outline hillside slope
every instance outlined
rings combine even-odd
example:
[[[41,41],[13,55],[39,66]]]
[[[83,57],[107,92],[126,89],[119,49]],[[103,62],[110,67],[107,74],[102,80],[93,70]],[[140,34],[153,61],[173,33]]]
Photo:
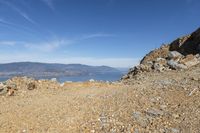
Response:
[[[145,56],[141,61],[139,65],[133,68],[131,68],[127,75],[126,75],[121,79],[124,80],[131,79],[135,77],[137,75],[143,73],[154,71],[162,72],[165,71],[176,70],[180,70],[187,69],[200,63],[200,28],[191,34],[177,39],[171,43],[169,44],[163,45],[159,48],[152,51]]]
[[[60,84],[56,82],[45,80],[36,80],[24,78],[14,78],[3,84],[10,86],[16,85],[17,87],[12,94],[10,88],[7,92],[0,91],[0,132],[24,132],[35,133],[48,132],[52,133],[57,132],[76,133],[80,132],[87,133],[122,133],[120,132],[129,133],[127,132],[136,133],[150,132],[169,133],[199,133],[200,131],[200,79],[200,65],[198,65],[186,70],[175,72],[177,71],[167,71],[162,73],[158,72],[150,72],[140,76],[125,85],[122,83],[111,83],[113,84],[96,82],[68,83]]]

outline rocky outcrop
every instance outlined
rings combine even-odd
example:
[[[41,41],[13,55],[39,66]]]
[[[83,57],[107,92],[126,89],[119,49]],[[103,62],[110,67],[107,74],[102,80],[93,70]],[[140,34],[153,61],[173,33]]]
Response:
[[[191,67],[200,63],[200,28],[196,30],[196,31],[189,35],[179,38],[172,42],[173,43],[163,45],[159,48],[152,51],[145,56],[141,61],[139,65],[129,70],[128,74],[122,77],[122,80],[130,79],[134,77],[135,75],[146,72],[157,71],[159,72],[171,70],[178,70],[187,69]]]
[[[186,56],[186,55],[191,54],[195,55],[200,53],[200,28],[191,34],[181,38],[179,38],[170,44],[170,51],[177,51]]]

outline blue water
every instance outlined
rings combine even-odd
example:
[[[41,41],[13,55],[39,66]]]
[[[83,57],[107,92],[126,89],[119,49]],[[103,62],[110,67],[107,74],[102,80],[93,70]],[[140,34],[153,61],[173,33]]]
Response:
[[[57,81],[61,82],[61,83],[66,81],[79,82],[87,81],[91,79],[93,79],[99,81],[116,81],[120,79],[123,75],[124,74],[101,74],[99,75],[95,75],[79,76],[73,76],[57,77],[33,77],[36,79],[49,79],[56,78],[57,80]],[[5,81],[10,78],[12,77],[0,77],[0,81]]]

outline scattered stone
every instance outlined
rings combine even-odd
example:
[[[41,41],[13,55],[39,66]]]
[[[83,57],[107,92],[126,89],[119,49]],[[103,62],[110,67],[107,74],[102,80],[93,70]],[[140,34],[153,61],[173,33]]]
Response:
[[[160,110],[156,109],[150,109],[146,111],[147,115],[154,117],[156,117],[164,115],[164,112]]]
[[[176,128],[171,128],[171,133],[180,133],[180,130]]]
[[[9,96],[13,96],[15,91],[12,87],[8,86],[7,87],[7,95]]]
[[[133,118],[137,123],[137,125],[138,123],[141,127],[146,128],[149,124],[150,123],[147,117],[143,116],[142,115],[140,112],[134,112],[132,116],[133,116]]]
[[[0,95],[4,95],[7,94],[7,89],[3,88],[1,88],[0,91]]]
[[[192,77],[191,80],[198,81],[200,80],[196,77]]]
[[[27,87],[28,90],[32,90],[36,89],[36,84],[33,82],[32,82],[28,84]]]
[[[23,131],[22,129],[22,133],[26,133],[28,131],[24,129]]]
[[[160,109],[163,110],[164,110],[168,107],[165,105],[160,105]]]
[[[180,117],[180,115],[176,114],[172,114],[172,116],[176,119]]]
[[[192,94],[199,88],[194,88],[189,94],[188,96],[194,95]]]

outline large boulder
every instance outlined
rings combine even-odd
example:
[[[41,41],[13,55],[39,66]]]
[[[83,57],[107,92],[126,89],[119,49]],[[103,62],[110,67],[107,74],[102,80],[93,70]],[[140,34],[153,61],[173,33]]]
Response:
[[[169,60],[167,64],[171,67],[170,68],[177,70],[186,69],[187,69],[187,66],[183,64],[181,64],[173,60]]]
[[[168,54],[168,58],[171,59],[179,58],[183,57],[183,55],[177,51],[170,51]]]

